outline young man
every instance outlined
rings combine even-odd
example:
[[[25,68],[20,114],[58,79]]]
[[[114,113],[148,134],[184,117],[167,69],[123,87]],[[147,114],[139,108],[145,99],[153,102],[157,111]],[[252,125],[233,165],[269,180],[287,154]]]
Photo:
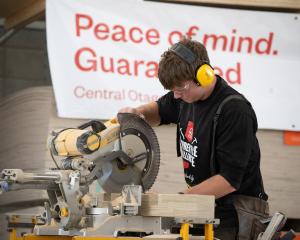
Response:
[[[264,191],[260,169],[260,153],[259,144],[256,137],[257,125],[256,116],[249,102],[243,98],[234,98],[224,104],[221,111],[215,131],[213,131],[213,124],[217,109],[225,98],[232,95],[241,95],[227,84],[220,76],[215,75],[209,63],[207,51],[201,43],[187,39],[184,39],[164,52],[159,63],[158,77],[164,88],[171,90],[157,101],[134,108],[124,108],[119,112],[129,112],[138,114],[153,126],[174,123],[178,125],[177,142],[183,161],[185,178],[188,188],[183,190],[183,194],[193,194],[216,195],[216,218],[220,218],[220,225],[216,230],[216,237],[222,239],[236,239],[239,225],[237,213],[233,204],[232,196],[237,194],[267,200],[267,196]]]

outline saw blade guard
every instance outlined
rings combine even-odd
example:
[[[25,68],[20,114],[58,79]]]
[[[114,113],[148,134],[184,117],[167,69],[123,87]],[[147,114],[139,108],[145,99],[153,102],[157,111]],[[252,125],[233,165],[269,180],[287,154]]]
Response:
[[[119,150],[123,154],[111,160],[103,162],[102,167],[102,176],[98,178],[98,182],[105,192],[110,193],[120,193],[124,185],[141,185],[144,191],[149,190],[153,185],[158,174],[160,163],[160,150],[157,137],[153,129],[146,121],[135,114],[129,113],[119,113],[117,117],[120,124],[120,129]]]

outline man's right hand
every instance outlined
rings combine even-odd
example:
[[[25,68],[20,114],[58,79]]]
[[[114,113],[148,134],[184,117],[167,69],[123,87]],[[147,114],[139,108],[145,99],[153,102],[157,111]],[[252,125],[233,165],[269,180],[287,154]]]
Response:
[[[153,102],[155,101],[149,103],[142,105],[141,105],[135,108],[131,107],[126,107],[122,108],[117,112],[122,113],[132,113],[137,115],[143,119],[147,122],[152,126],[158,126],[160,123],[160,119],[158,106],[157,102]]]
[[[145,119],[145,116],[141,113],[135,108],[131,107],[123,107],[125,108],[121,108],[118,112],[119,113],[132,113],[137,115],[143,119]]]

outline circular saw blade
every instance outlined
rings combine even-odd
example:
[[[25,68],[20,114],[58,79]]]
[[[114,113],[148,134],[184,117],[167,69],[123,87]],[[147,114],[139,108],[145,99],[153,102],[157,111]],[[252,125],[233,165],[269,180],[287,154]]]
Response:
[[[158,174],[160,162],[160,150],[157,137],[152,127],[137,115],[129,113],[119,113],[118,118],[120,125],[120,142],[121,150],[129,157],[131,162],[129,163],[119,158],[113,160],[105,163],[102,167],[102,171],[106,173],[101,179],[97,179],[99,183],[104,190],[109,193],[118,193],[122,191],[123,186],[133,184],[142,186],[144,191],[150,190]]]

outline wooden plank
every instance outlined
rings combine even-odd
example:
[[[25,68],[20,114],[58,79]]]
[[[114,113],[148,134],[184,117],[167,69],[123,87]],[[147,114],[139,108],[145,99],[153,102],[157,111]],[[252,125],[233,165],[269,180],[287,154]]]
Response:
[[[300,1],[298,0],[242,0],[190,0],[164,0],[167,2],[175,2],[192,3],[210,5],[221,5],[231,7],[253,7],[257,8],[276,9],[287,9],[300,11]]]
[[[13,14],[18,9],[25,8],[23,7],[30,5],[28,4],[32,4],[32,3],[37,0],[4,0],[0,1],[0,16],[5,18]]]
[[[215,200],[214,196],[199,195],[171,194],[143,194],[142,197],[141,216],[152,216],[175,217],[186,217],[197,218],[212,219],[214,218],[214,214]]]
[[[215,196],[199,195],[168,194],[148,193],[146,194],[142,194],[142,205],[139,213],[143,216],[157,216],[170,217],[197,218],[214,219]],[[123,201],[121,194],[111,194],[111,206],[117,206]]]
[[[19,8],[15,13],[9,16],[5,19],[4,27],[7,29],[15,28],[19,28],[24,26],[32,22],[41,18],[45,15],[45,0],[37,0],[23,8]]]

